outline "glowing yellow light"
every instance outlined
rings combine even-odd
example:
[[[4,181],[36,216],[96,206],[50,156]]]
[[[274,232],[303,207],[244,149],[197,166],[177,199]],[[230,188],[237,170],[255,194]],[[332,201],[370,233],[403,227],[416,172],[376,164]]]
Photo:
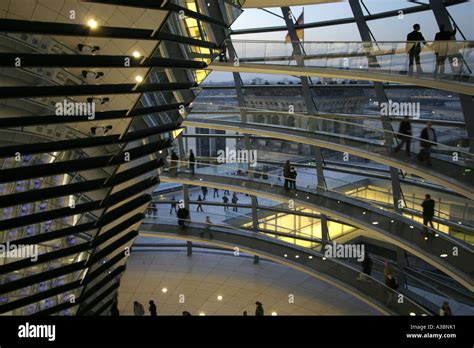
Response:
[[[136,82],[140,83],[143,82],[143,77],[139,75],[138,74],[135,78]]]
[[[88,22],[88,26],[92,29],[96,29],[98,26],[97,20],[96,22],[94,19],[90,19]]]
[[[140,52],[136,51],[134,51],[132,55],[134,56],[132,57],[138,58],[142,57],[141,56]]]

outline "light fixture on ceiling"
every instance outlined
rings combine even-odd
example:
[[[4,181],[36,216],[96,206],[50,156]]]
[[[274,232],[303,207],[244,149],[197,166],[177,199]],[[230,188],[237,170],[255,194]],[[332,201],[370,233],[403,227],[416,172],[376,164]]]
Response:
[[[163,288],[162,291],[163,293],[167,293],[168,289],[167,288]]]
[[[140,58],[141,56],[140,52],[136,51],[135,50],[132,54],[134,58]]]
[[[222,301],[223,300],[223,296],[222,295],[218,295],[217,298],[218,301]]]
[[[96,20],[92,19],[91,18],[88,22],[88,26],[92,29],[96,29],[98,26],[98,24]]]
[[[135,78],[136,82],[140,83],[143,82],[143,77],[141,75],[137,75]]]
[[[273,312],[272,311],[271,316],[277,316],[278,315],[277,312]]]

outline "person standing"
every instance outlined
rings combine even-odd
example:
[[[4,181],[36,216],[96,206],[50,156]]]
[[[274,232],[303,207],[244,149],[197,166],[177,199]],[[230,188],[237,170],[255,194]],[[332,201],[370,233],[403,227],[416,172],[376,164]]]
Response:
[[[284,188],[285,190],[289,190],[289,183],[291,172],[290,174],[291,168],[290,162],[291,161],[287,160],[283,168],[284,184]]]
[[[434,216],[435,210],[435,201],[433,200],[429,194],[425,194],[425,199],[422,203],[423,213],[423,225],[428,226],[428,224],[433,228],[434,228],[433,221],[432,221]]]
[[[432,122],[427,122],[426,127],[422,131],[420,135],[421,140],[420,144],[422,148],[418,156],[418,160],[425,161],[427,166],[432,166],[431,161],[431,147],[436,146],[437,140],[436,132],[432,127]]]
[[[157,308],[153,300],[150,300],[149,303],[149,308],[150,316],[157,316]]]
[[[203,199],[205,202],[207,195],[208,191],[207,187],[203,186],[201,187],[203,195]]]
[[[133,310],[135,316],[142,316],[146,313],[145,312],[143,305],[137,301],[134,301],[134,305]]]
[[[202,206],[202,204],[201,204],[203,200],[202,201],[201,195],[199,195],[197,201],[198,202],[197,209],[196,211],[199,212],[199,211],[204,212]]]
[[[407,49],[409,57],[409,75],[413,75],[413,68],[414,62],[416,65],[416,70],[417,74],[423,73],[420,61],[421,43],[426,44],[426,40],[425,39],[420,31],[420,24],[413,24],[413,31],[407,35]]]
[[[445,74],[445,62],[448,57],[449,47],[449,41],[455,37],[457,31],[456,27],[452,32],[445,29],[445,24],[440,24],[439,29],[440,31],[436,34],[434,39],[435,43],[435,47],[434,49],[436,57],[436,65],[434,73],[435,78],[438,74]]]
[[[214,198],[218,197],[217,198],[221,197],[219,195],[219,189],[215,188],[214,187],[213,194],[213,198]]]
[[[411,124],[408,116],[405,116],[403,120],[401,121],[399,125],[398,136],[400,142],[399,143],[396,147],[395,149],[395,153],[398,153],[399,151],[403,146],[405,143],[405,152],[408,157],[410,155],[411,137],[412,134],[411,129]]]
[[[170,215],[172,215],[172,214],[173,209],[176,214],[177,212],[177,205],[175,197],[173,196],[171,200],[171,202]]]
[[[264,311],[263,306],[261,302],[258,301],[254,304],[256,304],[256,308],[255,313],[256,316],[264,316]]]
[[[189,217],[189,212],[184,205],[180,206],[177,213],[178,220],[178,224],[182,229],[186,228],[186,221],[188,221]]]
[[[297,173],[294,167],[291,167],[290,172],[289,182],[290,184],[290,189],[292,189],[296,190],[296,179]]]
[[[439,311],[439,315],[442,316],[452,316],[452,312],[450,308],[449,303],[446,301],[445,301]]]
[[[222,200],[223,198],[224,207],[224,211],[228,211],[229,207],[228,206],[229,199],[227,195],[225,193],[223,197]]]
[[[237,193],[235,192],[234,191],[232,198],[232,202],[234,206],[233,207],[233,211],[236,212],[238,211],[237,203],[238,201]]]
[[[195,167],[196,163],[195,156],[192,149],[190,149],[189,160],[189,167],[191,171],[192,175],[196,174],[195,173]]]
[[[174,150],[172,150],[171,155],[171,164],[170,168],[172,173],[176,173],[178,168],[179,160],[179,158],[177,154],[176,154]]]
[[[364,253],[364,258],[361,263],[362,267],[362,272],[359,276],[358,280],[363,280],[370,281],[370,279],[372,268],[372,261],[368,253]]]

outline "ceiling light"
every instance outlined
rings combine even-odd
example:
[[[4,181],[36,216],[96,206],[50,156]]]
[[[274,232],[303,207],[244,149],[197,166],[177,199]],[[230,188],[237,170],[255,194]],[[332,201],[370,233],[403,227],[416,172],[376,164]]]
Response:
[[[410,316],[416,316],[416,313],[412,312],[410,312]]]
[[[135,78],[135,80],[139,83],[143,82],[143,77],[141,75],[137,75]]]
[[[217,298],[218,301],[222,301],[223,297],[224,296],[218,295]]]
[[[440,257],[445,258],[449,255],[447,254],[441,254]]]
[[[286,254],[284,254],[284,256],[286,259],[288,255]]]
[[[167,288],[163,288],[162,291],[163,293],[167,293],[168,289]]]
[[[326,260],[326,257],[323,257],[322,260]]]
[[[298,259],[299,257],[299,255],[297,255],[294,257]]]
[[[278,315],[277,312],[273,312],[272,311],[271,316],[277,316]]]
[[[373,225],[378,225],[380,223],[378,222],[372,222]]]
[[[98,26],[97,20],[96,22],[94,19],[90,19],[88,22],[88,26],[92,29],[96,29]]]
[[[312,256],[307,257],[310,259],[311,259],[314,257]]]
[[[205,316],[206,314],[204,312],[200,312],[199,315],[200,316]]]
[[[140,52],[136,51],[134,51],[132,55],[134,56],[132,57],[138,58],[142,57],[141,56]]]

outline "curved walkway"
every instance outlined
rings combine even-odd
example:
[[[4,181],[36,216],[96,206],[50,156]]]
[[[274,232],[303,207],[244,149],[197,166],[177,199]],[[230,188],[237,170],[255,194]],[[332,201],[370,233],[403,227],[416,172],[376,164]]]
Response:
[[[317,77],[336,78],[380,82],[387,82],[413,85],[448,91],[455,93],[470,95],[474,95],[474,85],[472,84],[455,80],[444,80],[425,77],[410,76],[408,75],[384,73],[366,69],[355,70],[347,69],[332,69],[328,68],[304,67],[288,65],[249,63],[240,63],[236,65],[232,62],[228,63],[220,62],[214,62],[208,66],[207,70],[226,72],[251,73],[298,76],[301,77]]]
[[[467,168],[457,164],[432,157],[433,167],[428,167],[418,161],[414,154],[408,158],[402,153],[397,154],[391,153],[389,148],[382,145],[352,138],[347,138],[323,132],[311,132],[285,127],[262,124],[215,120],[209,120],[193,118],[183,121],[183,126],[236,132],[296,142],[348,153],[352,155],[364,158],[389,166],[401,169],[408,173],[416,175],[437,184],[448,188],[471,199],[474,199],[474,168]]]
[[[472,247],[468,244],[440,233],[438,237],[432,236],[425,240],[426,233],[423,225],[395,213],[380,209],[333,192],[326,192],[286,191],[282,188],[265,183],[246,179],[241,177],[229,177],[222,175],[212,175],[179,173],[175,175],[159,177],[162,182],[169,182],[223,189],[228,189],[286,203],[292,201],[296,205],[317,211],[351,225],[376,233],[389,242],[402,248],[450,276],[471,291],[474,291],[474,255]]]
[[[321,253],[300,247],[263,235],[240,230],[226,228],[222,226],[217,227],[213,226],[212,231],[202,224],[190,223],[183,231],[176,223],[172,224],[161,223],[157,224],[145,224],[140,227],[140,235],[170,238],[209,244],[241,251],[260,256],[279,263],[284,264],[313,276],[339,288],[355,296],[385,314],[392,314],[409,315],[413,312],[417,315],[426,314],[432,314],[405,297],[405,301],[401,303],[395,302],[389,310],[386,305],[388,288],[382,283],[374,279],[370,282],[356,280],[361,271],[336,259],[324,259]],[[212,239],[208,237],[211,231]],[[394,296],[399,295],[395,291]]]

